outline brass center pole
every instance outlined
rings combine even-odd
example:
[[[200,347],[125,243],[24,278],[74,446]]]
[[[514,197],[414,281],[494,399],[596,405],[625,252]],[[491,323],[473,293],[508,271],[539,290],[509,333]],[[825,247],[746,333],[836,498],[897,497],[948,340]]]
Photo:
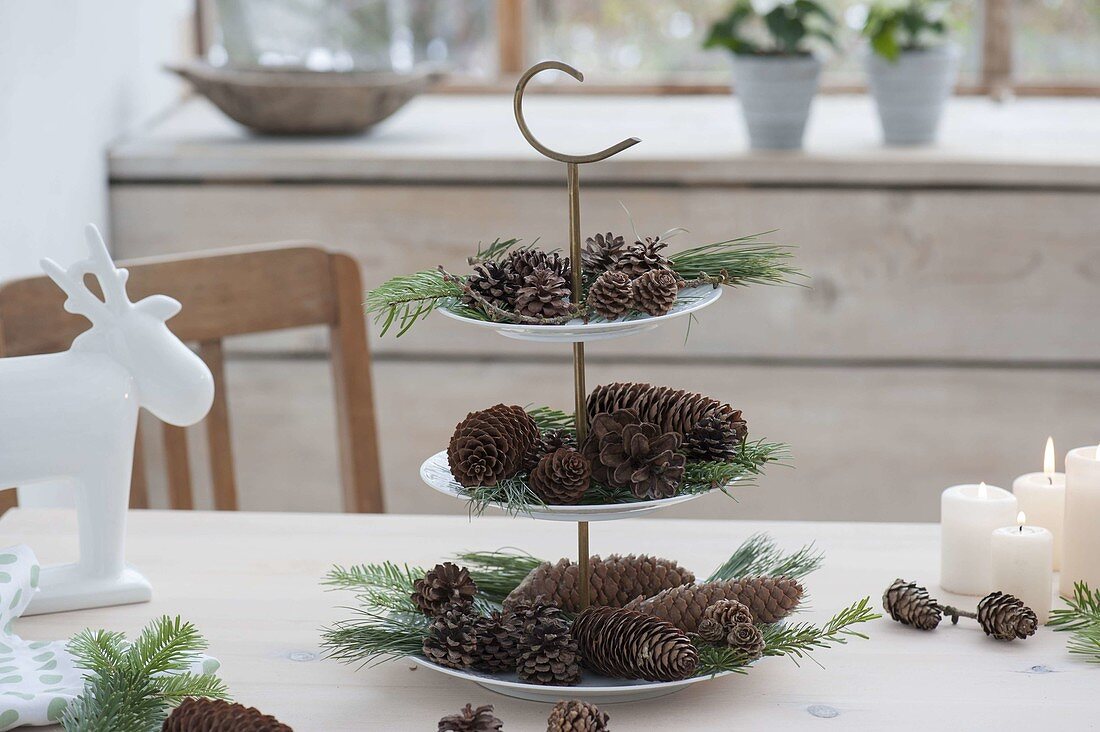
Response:
[[[582,294],[582,278],[580,216],[579,165],[570,161],[567,165],[567,178],[569,202],[569,232],[572,285],[572,301],[579,304]],[[575,403],[575,421],[578,447],[582,446],[587,434],[587,420],[585,374],[584,342],[573,342],[573,355]],[[581,610],[590,605],[589,548],[589,522],[578,522],[578,560],[580,580],[580,600]]]

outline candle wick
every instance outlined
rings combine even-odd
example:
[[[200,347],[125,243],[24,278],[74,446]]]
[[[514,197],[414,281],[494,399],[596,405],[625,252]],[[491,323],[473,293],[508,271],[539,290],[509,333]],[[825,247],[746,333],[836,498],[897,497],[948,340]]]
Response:
[[[1053,477],[1049,475],[1047,476],[1049,485],[1053,486]]]
[[[1024,527],[1022,523],[1019,527],[1019,531],[1022,535],[1022,531]]]

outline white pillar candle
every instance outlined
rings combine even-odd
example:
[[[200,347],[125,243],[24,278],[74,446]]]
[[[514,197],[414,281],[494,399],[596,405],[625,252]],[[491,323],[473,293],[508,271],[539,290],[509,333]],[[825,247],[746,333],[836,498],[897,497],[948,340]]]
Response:
[[[1063,557],[1060,581],[1060,591],[1063,596],[1071,596],[1074,582],[1085,581],[1094,589],[1100,588],[1100,445],[1073,449],[1066,456],[1066,483],[1065,516],[1063,531]]]
[[[1053,539],[1053,569],[1057,571],[1061,568],[1063,522],[1065,507],[1065,473],[1055,472],[1055,454],[1053,440],[1048,437],[1044,457],[1044,468],[1042,473],[1029,473],[1017,477],[1013,484],[1013,493],[1017,498],[1020,510],[1025,513],[1030,525],[1046,528],[1051,532]]]
[[[992,588],[1015,596],[1034,611],[1041,625],[1048,620],[1052,602],[1052,571],[1053,535],[1047,528],[1025,525],[1025,512],[1021,511],[1018,516],[1018,525],[999,528],[993,531],[991,538]]]
[[[956,594],[980,596],[991,592],[991,536],[994,529],[1014,523],[1018,510],[1017,499],[1010,493],[1000,488],[983,483],[979,485],[957,485],[944,490],[941,500],[941,587]]]

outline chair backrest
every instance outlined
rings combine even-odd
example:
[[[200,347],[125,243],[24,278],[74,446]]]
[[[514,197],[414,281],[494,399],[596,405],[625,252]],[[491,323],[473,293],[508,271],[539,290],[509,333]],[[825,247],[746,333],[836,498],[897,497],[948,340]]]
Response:
[[[130,272],[127,288],[133,301],[160,292],[181,301],[183,309],[168,325],[181,340],[194,344],[215,378],[215,400],[205,421],[215,507],[226,511],[238,508],[231,445],[222,342],[223,337],[321,324],[330,328],[344,508],[350,512],[383,512],[381,482],[366,327],[358,262],[350,256],[311,246],[292,243],[192,255],[152,258],[118,262]],[[85,319],[63,311],[64,294],[45,276],[9,282],[0,287],[0,356],[19,356],[67,350],[74,337],[89,327]],[[170,507],[192,509],[193,499],[185,429],[162,423]],[[143,450],[139,441],[135,448],[134,478],[130,505],[147,508],[148,498],[144,478]],[[0,492],[0,513],[14,503],[14,490]]]

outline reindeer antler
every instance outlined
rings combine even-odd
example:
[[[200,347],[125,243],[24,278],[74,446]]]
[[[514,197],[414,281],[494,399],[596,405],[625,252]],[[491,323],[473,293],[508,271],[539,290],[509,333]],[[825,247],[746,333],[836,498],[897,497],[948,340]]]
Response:
[[[125,289],[128,274],[127,270],[116,268],[108,252],[99,230],[91,223],[85,227],[85,235],[91,258],[76,262],[66,270],[51,259],[45,258],[40,263],[44,271],[68,296],[64,305],[66,311],[86,317],[95,324],[109,320],[112,314],[119,314],[128,307],[132,307]],[[105,298],[102,302],[88,289],[83,280],[85,274],[93,274],[99,282]]]

